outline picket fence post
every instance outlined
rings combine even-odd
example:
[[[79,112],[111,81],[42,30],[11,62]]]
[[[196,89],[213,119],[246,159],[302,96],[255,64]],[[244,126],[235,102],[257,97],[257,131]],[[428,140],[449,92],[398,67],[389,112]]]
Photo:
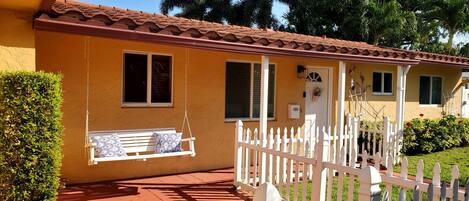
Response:
[[[234,150],[235,148],[234,154],[235,154],[234,158],[235,162],[234,160],[235,167],[234,165],[235,178],[233,182],[234,186],[238,187],[238,182],[242,181],[241,180],[242,159],[242,148],[239,143],[242,142],[243,138],[243,124],[241,120],[238,120],[236,124],[235,133],[236,133],[235,138],[236,136]]]
[[[359,147],[358,144],[358,140],[359,130],[360,124],[359,126],[360,121],[359,118],[355,117],[353,119],[352,131],[353,137],[353,145],[352,150],[356,150],[354,151],[352,151],[351,156],[353,164],[353,166],[354,168],[356,164],[355,163],[357,160]]]
[[[323,134],[318,134],[319,141],[316,145],[315,152],[316,157],[315,158],[317,162],[313,170],[312,186],[313,186],[311,194],[311,200],[320,201],[325,201],[326,195],[326,179],[327,173],[324,167],[324,162],[327,162],[328,158],[329,150],[330,147],[329,142],[330,142],[329,135],[323,127]]]
[[[433,200],[435,200],[435,201],[439,199],[439,196],[441,192],[439,192],[441,185],[440,187],[441,181],[441,175],[440,177],[441,171],[440,165],[437,161],[437,163],[435,163],[433,170],[433,176],[432,180],[433,188]]]
[[[389,146],[390,131],[389,124],[389,117],[385,116],[383,119],[384,123],[383,124],[383,148],[382,152],[383,160],[383,166],[387,167],[387,163],[389,155],[388,153],[390,153],[389,150],[388,146]]]
[[[381,191],[379,184],[382,182],[380,174],[373,166],[367,166],[366,168],[362,169],[360,175],[358,176],[360,184],[359,189],[358,196],[358,200],[361,201],[380,201],[381,199],[381,195],[380,191]]]

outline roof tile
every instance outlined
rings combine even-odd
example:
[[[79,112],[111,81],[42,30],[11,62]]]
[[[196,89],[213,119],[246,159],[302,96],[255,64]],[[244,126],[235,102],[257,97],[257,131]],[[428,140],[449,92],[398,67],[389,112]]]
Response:
[[[387,48],[371,45],[364,42],[349,41],[315,36],[304,35],[293,33],[283,32],[216,23],[163,15],[113,7],[68,0],[59,0],[54,3],[51,10],[47,15],[52,19],[96,26],[106,26],[115,28],[135,30],[149,33],[174,35],[184,37],[200,38],[210,40],[219,40],[227,42],[282,48],[291,48],[306,51],[313,51],[334,53],[339,54],[358,55],[370,57],[385,57],[407,59],[415,59],[429,61],[434,61],[469,66],[469,58],[459,57],[422,52],[407,51],[393,48]]]

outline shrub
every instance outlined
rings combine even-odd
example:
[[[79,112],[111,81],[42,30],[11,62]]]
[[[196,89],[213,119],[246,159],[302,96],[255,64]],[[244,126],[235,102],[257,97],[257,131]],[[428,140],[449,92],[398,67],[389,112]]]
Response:
[[[442,119],[434,120],[416,118],[406,123],[404,130],[403,153],[411,155],[440,151],[454,147],[468,145],[469,139],[469,121],[465,119],[459,119],[451,115],[446,115]]]
[[[0,77],[0,200],[55,200],[58,187],[61,162],[61,142],[62,138],[61,113],[60,109],[62,100],[61,89],[61,76],[48,73],[36,72],[1,72]]]

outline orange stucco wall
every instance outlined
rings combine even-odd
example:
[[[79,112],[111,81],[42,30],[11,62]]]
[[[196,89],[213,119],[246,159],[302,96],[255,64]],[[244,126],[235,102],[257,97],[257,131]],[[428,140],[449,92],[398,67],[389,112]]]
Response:
[[[33,15],[33,11],[27,11],[11,10],[0,8],[0,71],[5,70],[27,70],[31,71],[35,70],[35,51],[34,32],[32,24]]]
[[[461,81],[461,74],[462,70],[459,68],[436,65],[420,64],[411,67],[407,75],[406,97],[404,118],[406,121],[418,117],[421,113],[426,118],[434,119],[442,117],[442,112],[450,113],[452,111],[454,115],[460,116],[461,110],[461,90],[454,91]],[[366,98],[363,98],[363,104],[370,113],[377,112],[382,115],[388,116],[395,122],[396,110],[396,94],[397,72],[397,67],[390,65],[356,64],[351,63],[347,67],[349,73],[355,67],[354,79],[359,80],[360,75],[363,76],[364,82],[363,82],[367,89]],[[419,104],[419,95],[420,75],[436,75],[443,77],[443,85],[442,96],[448,96],[452,91],[454,96],[450,101],[444,102],[444,97],[441,105],[433,105],[431,106]],[[374,95],[372,92],[372,78],[373,72],[391,72],[393,79],[392,95]],[[355,105],[356,101],[350,101],[350,94],[346,90],[347,102],[346,107],[347,111],[355,112]],[[348,91],[350,84],[350,74],[348,74],[346,83]],[[371,119],[371,115],[363,111],[364,118]]]
[[[38,70],[63,73],[64,78],[63,82],[64,100],[63,111],[64,135],[62,176],[72,183],[77,183],[167,174],[227,167],[233,167],[234,134],[235,122],[225,122],[224,116],[225,90],[225,62],[229,60],[255,61],[260,62],[260,55],[247,55],[203,50],[149,43],[84,36],[43,31],[36,31],[37,65]],[[145,162],[133,161],[100,163],[95,166],[87,166],[87,157],[84,146],[85,138],[86,85],[87,65],[89,68],[90,91],[89,108],[90,115],[89,124],[90,130],[124,129],[170,127],[181,128],[184,109],[184,65],[187,60],[189,64],[188,73],[188,105],[190,122],[197,139],[196,144],[197,156],[193,158],[177,158],[151,159]],[[121,106],[122,87],[122,54],[124,50],[143,51],[174,55],[174,106],[167,108],[126,108]],[[296,65],[333,67],[333,99],[336,103],[338,62],[304,58],[284,57],[271,56],[269,60],[277,65],[276,94],[276,111],[275,120],[269,121],[269,126],[302,126],[305,119],[293,120],[287,119],[287,104],[294,103],[304,105],[303,93],[305,84],[304,80],[297,78]],[[245,122],[246,127],[257,127],[258,122]]]
[[[234,135],[235,123],[225,121],[225,62],[230,60],[260,62],[261,56],[212,51],[158,44],[42,31],[36,31],[37,69],[46,71],[62,73],[64,77],[63,83],[64,99],[63,111],[64,135],[62,176],[72,183],[78,183],[168,174],[228,167],[233,166]],[[85,124],[87,69],[89,69],[89,130],[103,130],[172,127],[181,128],[184,111],[184,65],[188,62],[188,105],[190,122],[197,139],[196,144],[197,156],[193,158],[175,158],[151,159],[145,162],[137,161],[109,162],[91,166],[87,164],[88,157],[85,148]],[[121,103],[122,91],[122,55],[125,50],[167,54],[173,55],[174,80],[173,93],[174,103],[172,107],[141,107],[137,108],[123,107]],[[268,122],[269,127],[288,126],[303,126],[304,118],[293,120],[287,118],[287,107],[289,103],[300,104],[304,108],[303,92],[305,84],[304,80],[297,78],[296,65],[331,67],[333,72],[332,101],[332,123],[336,118],[338,61],[331,61],[305,58],[270,56],[270,62],[276,64],[276,110],[275,119]],[[443,84],[444,92],[454,89],[460,81],[461,70],[456,68],[446,68],[439,66],[420,65],[412,67],[408,74],[405,118],[410,119],[423,112],[426,118],[435,118],[441,116],[442,107],[422,107],[418,103],[419,74],[437,74],[443,76]],[[348,69],[356,66],[364,77],[365,83],[371,92],[372,71],[393,71],[393,86],[396,82],[396,67],[391,65],[383,65],[348,63]],[[392,96],[378,96],[368,95],[367,99],[374,108],[384,107],[384,113],[394,119],[395,113],[395,86]],[[457,109],[460,104],[460,92],[455,92],[454,104]],[[246,127],[258,127],[258,121],[246,121]],[[347,111],[351,111],[352,102],[348,101],[346,105]],[[348,88],[350,81],[349,76],[346,83]]]

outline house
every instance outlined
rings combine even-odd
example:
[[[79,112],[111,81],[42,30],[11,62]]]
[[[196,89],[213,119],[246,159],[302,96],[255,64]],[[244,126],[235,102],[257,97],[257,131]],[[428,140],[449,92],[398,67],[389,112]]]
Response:
[[[38,0],[34,6],[28,0],[29,14],[37,12],[32,21],[22,19],[12,11],[4,11],[13,7],[19,9],[23,3],[1,3],[0,8],[4,19],[10,23],[0,25],[8,33],[2,33],[1,48],[16,52],[16,60],[30,60],[30,64],[6,65],[10,69],[21,69],[25,66],[32,70],[62,73],[64,98],[63,111],[64,135],[62,176],[72,183],[79,183],[168,174],[229,167],[233,166],[234,129],[236,120],[242,119],[247,127],[259,127],[263,132],[269,127],[300,126],[304,127],[332,125],[336,124],[343,127],[346,113],[352,113],[374,119],[387,115],[402,127],[402,122],[423,114],[425,118],[438,118],[444,113],[461,114],[462,98],[460,88],[462,69],[469,67],[469,59],[444,55],[379,47],[360,42],[349,41],[219,24],[71,1],[44,1],[41,5],[51,5],[41,8]],[[88,165],[89,154],[85,148],[88,131],[152,128],[181,128],[186,110],[192,127],[192,131],[197,137],[197,156],[190,158],[173,157],[141,161],[118,161]],[[30,41],[20,46],[26,50],[18,50],[8,44],[9,40],[26,33],[22,41]],[[0,64],[11,61],[9,57],[0,57]],[[22,25],[13,27],[15,21]]]

